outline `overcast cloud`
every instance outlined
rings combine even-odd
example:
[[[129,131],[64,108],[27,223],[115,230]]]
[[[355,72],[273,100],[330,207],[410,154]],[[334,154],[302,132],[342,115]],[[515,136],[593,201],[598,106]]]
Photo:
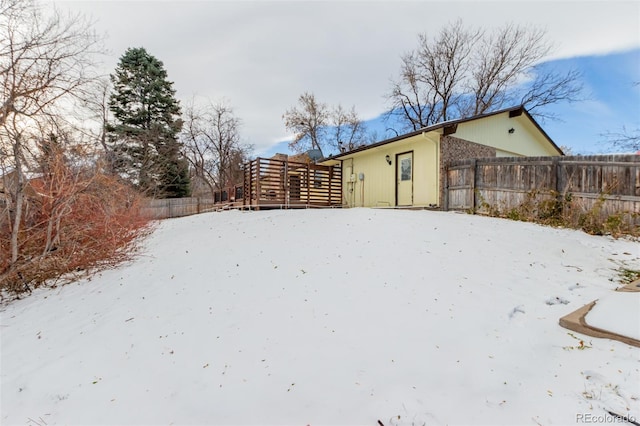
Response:
[[[142,47],[163,62],[183,104],[195,96],[216,99],[226,98],[235,108],[237,114],[243,121],[242,134],[244,141],[255,145],[258,154],[288,137],[282,121],[282,113],[295,104],[301,92],[312,91],[320,101],[332,104],[354,105],[363,119],[373,118],[385,111],[385,94],[389,87],[389,81],[398,71],[401,54],[415,47],[418,33],[435,34],[443,26],[459,18],[466,24],[492,28],[511,22],[546,28],[549,40],[556,46],[551,59],[604,54],[640,47],[640,2],[592,1],[551,2],[501,1],[494,2],[430,1],[338,2],[276,1],[234,2],[210,1],[88,1],[82,2],[56,1],[61,10],[79,11],[95,18],[97,31],[107,34],[107,46],[111,53],[105,60],[105,73],[111,73],[120,57],[128,47]]]

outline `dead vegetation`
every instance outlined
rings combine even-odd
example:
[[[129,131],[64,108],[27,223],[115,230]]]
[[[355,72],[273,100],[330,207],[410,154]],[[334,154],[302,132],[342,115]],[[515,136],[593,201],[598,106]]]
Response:
[[[41,173],[26,180],[22,205],[22,217],[16,243],[17,255],[14,262],[12,254],[13,246],[11,241],[15,215],[12,203],[0,204],[0,289],[4,297],[28,292],[42,285],[55,285],[75,279],[97,269],[110,267],[130,258],[135,248],[135,242],[149,231],[149,222],[141,211],[141,197],[128,186],[120,182],[118,178],[105,173],[97,166],[74,167],[66,162],[61,151],[51,154]],[[5,178],[4,191],[10,194],[11,181]]]
[[[624,236],[640,237],[640,213],[626,211],[614,212],[608,212],[604,207],[608,198],[608,194],[602,194],[589,206],[573,198],[571,193],[561,194],[552,191],[546,196],[539,191],[534,190],[527,193],[523,202],[514,207],[508,208],[492,205],[486,202],[479,193],[475,194],[480,200],[478,211],[490,216],[537,223],[552,226],[580,229],[591,235],[610,235],[616,238]]]

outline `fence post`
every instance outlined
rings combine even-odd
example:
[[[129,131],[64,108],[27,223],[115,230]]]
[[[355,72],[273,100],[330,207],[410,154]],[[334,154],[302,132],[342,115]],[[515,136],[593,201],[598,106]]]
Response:
[[[250,205],[252,195],[253,181],[252,176],[253,166],[253,162],[248,162],[250,163],[245,164],[244,178],[243,199],[243,206]]]
[[[307,183],[307,206],[309,206],[310,202],[311,182],[310,166],[308,162],[306,165]]]
[[[247,164],[245,164],[244,174],[243,179],[243,206],[246,206],[247,202],[247,191],[250,195],[251,187],[251,183],[250,170],[251,166],[249,162],[249,173],[247,170]],[[249,189],[249,191],[246,190]]]
[[[284,200],[286,207],[290,206],[290,191],[288,175],[288,160],[284,161],[283,160],[284,176],[283,186],[284,192]]]
[[[332,204],[332,182],[333,170],[333,166],[329,166],[329,174],[328,193],[328,206],[331,206]]]
[[[559,193],[560,182],[559,169],[559,157],[554,157],[552,160],[552,185],[551,190],[556,191],[554,192]]]
[[[449,193],[449,179],[448,172],[449,164],[447,163],[444,167],[443,192],[442,202],[443,204],[442,208],[444,211],[448,211]]]
[[[472,210],[473,214],[476,214],[476,207],[477,203],[476,198],[476,190],[477,168],[477,159],[473,159],[472,164],[472,183],[471,187],[472,193]]]
[[[562,185],[560,161],[560,157],[554,157],[552,160],[552,174],[554,182],[553,183],[553,188],[552,188],[555,192],[556,205],[559,206],[559,212],[561,216],[564,214],[564,204],[563,200],[564,196],[561,192],[561,185]]]
[[[255,160],[256,162],[256,210],[259,210],[259,206],[261,197],[260,190],[261,192],[260,177],[260,166],[261,158],[259,157]]]

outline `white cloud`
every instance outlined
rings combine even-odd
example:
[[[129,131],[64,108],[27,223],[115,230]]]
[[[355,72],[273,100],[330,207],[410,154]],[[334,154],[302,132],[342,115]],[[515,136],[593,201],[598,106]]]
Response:
[[[397,71],[401,54],[413,48],[419,32],[434,33],[449,22],[461,17],[466,24],[492,28],[508,22],[541,26],[547,29],[549,38],[556,46],[553,58],[605,53],[640,46],[640,4],[636,2],[592,1],[544,2],[481,2],[391,1],[315,2],[293,1],[227,2],[217,1],[73,2],[57,1],[58,7],[90,14],[97,20],[96,29],[109,35],[107,44],[113,54],[106,63],[106,73],[111,71],[126,48],[142,46],[164,63],[181,99],[185,101],[195,95],[229,99],[244,122],[243,135],[258,151],[266,149],[282,138],[285,131],[281,117],[283,112],[294,104],[303,91],[312,91],[322,101],[332,104],[354,105],[363,118],[371,118],[383,112],[390,79]]]

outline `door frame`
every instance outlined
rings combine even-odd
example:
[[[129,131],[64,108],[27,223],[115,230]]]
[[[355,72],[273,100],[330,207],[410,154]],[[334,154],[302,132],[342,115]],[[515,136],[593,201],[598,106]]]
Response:
[[[411,154],[411,203],[407,206],[413,206],[414,194],[414,159],[415,155],[413,150],[403,152],[395,154],[395,158],[396,163],[395,170],[395,174],[394,172],[395,179],[394,183],[395,187],[395,207],[401,207],[398,203],[398,192],[399,178],[398,173],[400,164],[398,158],[407,154]]]

